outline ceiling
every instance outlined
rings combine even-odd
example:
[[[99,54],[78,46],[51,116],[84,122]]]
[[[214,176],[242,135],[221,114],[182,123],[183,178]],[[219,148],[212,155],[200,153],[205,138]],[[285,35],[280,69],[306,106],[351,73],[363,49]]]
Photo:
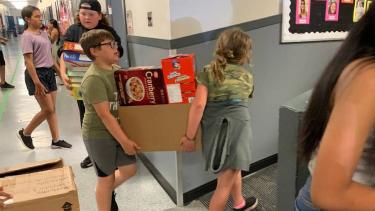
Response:
[[[32,5],[36,6],[38,1],[41,1],[39,0],[0,0],[0,4],[4,4],[6,7],[16,9],[11,2],[19,2],[17,3],[27,2],[28,5]]]

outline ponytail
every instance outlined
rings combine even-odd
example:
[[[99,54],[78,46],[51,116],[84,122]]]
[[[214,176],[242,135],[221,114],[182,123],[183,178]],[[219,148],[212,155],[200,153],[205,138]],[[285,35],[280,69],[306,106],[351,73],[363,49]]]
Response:
[[[251,50],[252,46],[250,37],[246,33],[241,30],[237,28],[231,28],[233,29],[228,29],[221,33],[218,39],[214,56],[215,56],[214,60],[210,63],[210,67],[213,73],[213,77],[217,86],[224,82],[225,78],[224,74],[224,70],[228,64],[235,64],[242,65],[249,61],[251,56]]]

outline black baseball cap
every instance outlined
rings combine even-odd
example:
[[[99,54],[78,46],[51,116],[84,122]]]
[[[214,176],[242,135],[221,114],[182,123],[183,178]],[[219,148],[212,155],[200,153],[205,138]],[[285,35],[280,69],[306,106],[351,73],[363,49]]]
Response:
[[[101,11],[101,7],[100,3],[96,0],[81,0],[79,5],[79,9],[86,9],[96,11],[100,13]]]

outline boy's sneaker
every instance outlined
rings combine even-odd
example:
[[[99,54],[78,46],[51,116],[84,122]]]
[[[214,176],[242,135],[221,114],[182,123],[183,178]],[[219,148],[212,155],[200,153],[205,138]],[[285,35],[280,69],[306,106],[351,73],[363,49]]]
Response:
[[[52,141],[51,147],[52,149],[63,148],[70,148],[73,146],[67,142],[63,140],[59,140],[56,142]]]
[[[30,149],[34,149],[35,148],[33,144],[33,140],[32,140],[31,136],[28,136],[24,135],[23,131],[25,130],[23,129],[22,129],[18,131],[17,136],[20,139],[24,146]]]
[[[258,199],[254,197],[248,197],[250,198],[246,198],[245,204],[246,205],[242,208],[237,209],[233,208],[233,211],[247,211],[252,210],[256,208],[258,204]]]
[[[88,155],[80,164],[81,168],[84,168],[82,169],[87,168],[88,168],[94,165],[93,164],[91,161],[90,157]]]
[[[111,211],[118,211],[119,209],[117,203],[115,199],[116,194],[113,190],[112,192],[112,196],[111,205]]]

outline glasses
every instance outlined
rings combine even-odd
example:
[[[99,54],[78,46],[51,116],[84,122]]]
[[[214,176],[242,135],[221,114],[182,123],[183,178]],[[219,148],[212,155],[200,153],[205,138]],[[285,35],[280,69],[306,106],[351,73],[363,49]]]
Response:
[[[118,47],[118,43],[116,41],[113,41],[105,43],[100,43],[100,44],[93,46],[96,47],[103,46],[104,45],[108,45],[113,49],[117,49]]]

